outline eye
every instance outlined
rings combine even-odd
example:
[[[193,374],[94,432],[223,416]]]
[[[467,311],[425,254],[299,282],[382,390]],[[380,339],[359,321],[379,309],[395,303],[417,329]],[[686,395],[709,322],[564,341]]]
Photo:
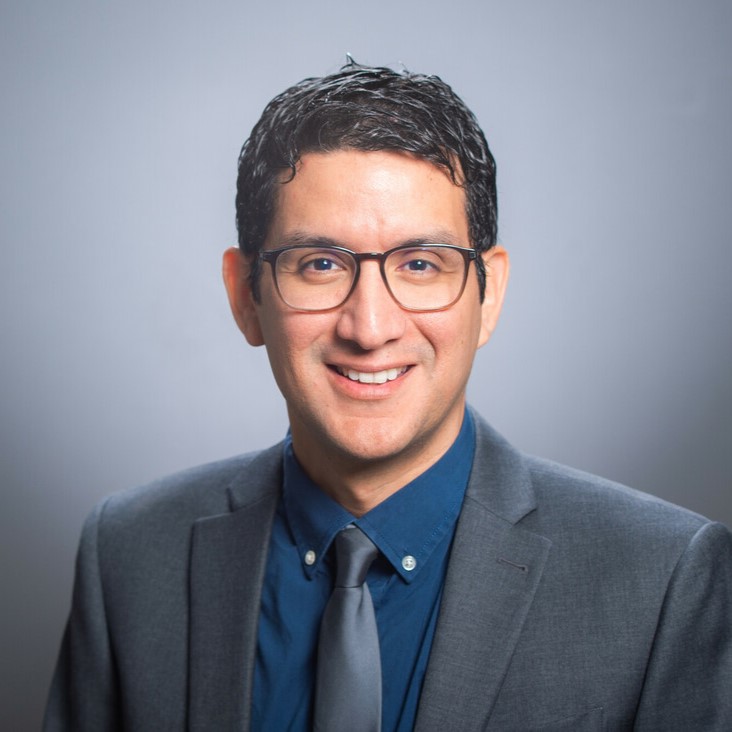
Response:
[[[402,266],[409,271],[418,272],[425,272],[431,269],[435,269],[436,268],[434,263],[425,259],[417,258],[405,262]]]
[[[300,272],[333,272],[344,268],[344,263],[337,258],[333,257],[325,257],[321,254],[310,257],[304,257],[300,262]]]
[[[352,271],[353,265],[349,263],[348,257],[345,253],[330,249],[317,247],[297,247],[292,249],[280,258],[280,274],[288,273],[299,278],[304,282],[324,284],[340,280]]]
[[[397,250],[392,256],[391,262],[394,269],[394,273],[403,277],[407,277],[423,279],[437,275],[442,271],[443,265],[438,252],[429,250],[424,248],[412,249]]]
[[[324,257],[320,257],[317,259],[312,259],[307,262],[303,262],[302,267],[304,269],[313,269],[319,272],[326,272],[336,266],[332,259],[327,259]]]

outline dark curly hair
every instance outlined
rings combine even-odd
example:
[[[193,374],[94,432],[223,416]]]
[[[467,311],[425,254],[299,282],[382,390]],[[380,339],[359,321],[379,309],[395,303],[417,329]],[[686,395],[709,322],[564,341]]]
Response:
[[[259,298],[259,262],[256,256],[263,246],[270,227],[276,201],[276,185],[293,179],[299,159],[306,153],[354,149],[365,151],[401,151],[431,162],[447,171],[455,184],[465,187],[470,243],[480,253],[495,245],[497,237],[497,208],[494,160],[475,116],[449,86],[436,76],[358,65],[349,58],[349,63],[337,73],[323,77],[306,79],[275,97],[266,107],[239,155],[236,206],[236,219],[240,249],[252,261],[251,286],[255,299]],[[485,275],[482,259],[477,260],[481,299],[484,291]],[[289,169],[289,178],[283,175]]]

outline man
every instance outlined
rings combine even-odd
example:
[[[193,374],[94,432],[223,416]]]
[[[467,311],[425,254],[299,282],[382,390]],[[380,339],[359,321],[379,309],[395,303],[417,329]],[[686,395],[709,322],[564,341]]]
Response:
[[[271,101],[245,144],[239,162],[237,217],[240,247],[224,253],[224,278],[235,320],[251,345],[265,345],[288,410],[290,430],[283,443],[265,451],[198,468],[104,501],[89,518],[82,535],[72,609],[46,715],[46,730],[300,730],[315,729],[452,730],[719,730],[732,728],[732,540],[726,528],[654,498],[585,474],[519,453],[465,406],[465,390],[476,349],[488,341],[498,319],[508,276],[508,255],[496,242],[495,168],[486,141],[471,112],[439,78],[349,65],[336,75],[304,81]],[[351,579],[340,581],[351,552],[365,558]]]

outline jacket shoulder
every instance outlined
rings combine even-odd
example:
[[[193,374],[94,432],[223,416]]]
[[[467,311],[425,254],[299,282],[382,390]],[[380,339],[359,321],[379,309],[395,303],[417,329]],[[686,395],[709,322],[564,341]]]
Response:
[[[188,532],[192,523],[201,518],[223,514],[279,493],[281,482],[281,444],[264,450],[245,454],[190,468],[167,476],[146,485],[114,493],[98,503],[87,519],[84,532],[94,531],[101,537],[126,536],[128,541],[148,541],[146,537],[176,533],[176,528]]]
[[[545,459],[525,454],[515,448],[477,415],[476,458],[468,494],[486,509],[509,523],[546,537],[558,547],[578,547],[600,559],[623,548],[623,554],[649,557],[649,553],[678,557],[699,530],[705,534],[714,523],[699,514],[643,492],[604,478]],[[728,529],[720,524],[709,535],[728,533]]]
[[[573,524],[587,524],[589,528],[598,529],[602,526],[604,531],[620,530],[627,535],[636,531],[646,534],[656,531],[689,537],[711,521],[701,515],[647,493],[601,477],[544,459],[532,456],[524,456],[540,511],[549,519],[557,519],[564,513]]]

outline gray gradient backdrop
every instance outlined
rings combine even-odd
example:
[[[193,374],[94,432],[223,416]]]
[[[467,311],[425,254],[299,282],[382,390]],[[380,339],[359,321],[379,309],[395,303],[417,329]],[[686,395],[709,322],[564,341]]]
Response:
[[[399,65],[440,75],[460,93],[480,118],[498,162],[502,240],[514,258],[509,297],[497,335],[476,361],[470,400],[507,436],[524,449],[617,479],[732,524],[728,466],[732,432],[731,241],[732,235],[732,3],[719,1],[507,2],[468,1],[213,3],[129,0],[122,2],[4,0],[0,9],[0,266],[2,490],[0,565],[2,588],[0,728],[10,730],[36,729],[69,602],[75,547],[83,517],[101,496],[193,464],[268,445],[285,433],[285,412],[262,350],[249,348],[232,323],[220,278],[220,253],[235,240],[233,208],[236,158],[241,144],[268,99],[291,82],[337,69],[348,50],[365,63]]]

